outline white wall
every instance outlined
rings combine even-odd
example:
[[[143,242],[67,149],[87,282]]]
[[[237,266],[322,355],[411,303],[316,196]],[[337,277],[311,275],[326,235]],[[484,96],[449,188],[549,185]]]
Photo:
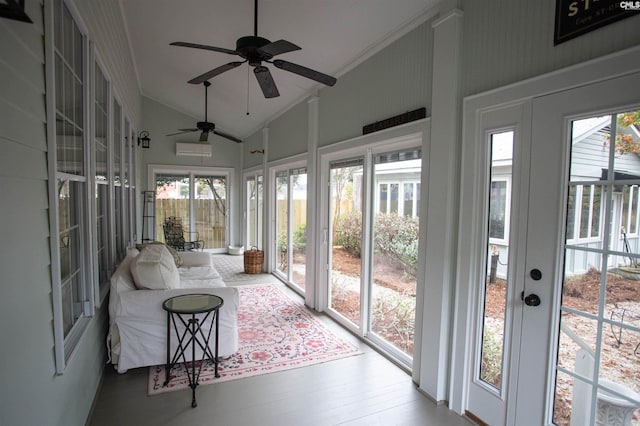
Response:
[[[307,106],[307,102],[304,101],[291,108],[287,113],[273,120],[269,125],[269,148],[267,154],[268,161],[272,161],[290,157],[307,152],[307,125],[308,119]]]
[[[640,15],[622,20],[563,43],[557,46],[553,45],[555,6],[556,1],[502,0],[463,0],[464,18],[462,70],[463,95],[470,95],[509,84],[559,69],[636,45],[640,42],[640,32],[638,28],[640,21]]]
[[[319,108],[320,112],[318,145],[323,146],[362,135],[362,126],[422,107],[427,107],[427,116],[430,116],[432,54],[433,40],[430,21],[419,26],[349,72],[339,77],[335,87],[321,89],[320,93]]]

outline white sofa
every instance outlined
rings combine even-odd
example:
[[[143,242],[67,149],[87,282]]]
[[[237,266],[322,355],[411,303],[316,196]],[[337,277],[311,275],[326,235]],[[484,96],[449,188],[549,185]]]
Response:
[[[162,307],[163,301],[171,297],[183,294],[201,293],[214,294],[222,298],[224,303],[219,312],[219,357],[234,355],[238,348],[238,337],[237,314],[239,303],[238,288],[227,287],[212,264],[211,254],[204,252],[183,252],[179,254],[182,265],[178,267],[179,281],[166,289],[139,289],[132,273],[132,265],[139,264],[140,251],[134,249],[130,251],[111,277],[109,306],[110,324],[107,340],[109,359],[119,373],[123,373],[132,368],[164,364],[166,360],[167,314]],[[177,341],[172,325],[171,334],[171,354],[176,350]],[[212,334],[209,345],[214,353],[215,347],[214,338]],[[201,357],[201,352],[198,348],[197,356]]]

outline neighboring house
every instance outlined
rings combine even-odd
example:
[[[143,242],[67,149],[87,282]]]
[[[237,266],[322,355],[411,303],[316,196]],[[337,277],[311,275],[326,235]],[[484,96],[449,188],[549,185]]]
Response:
[[[600,247],[604,240],[605,224],[600,219],[605,206],[600,202],[602,195],[597,181],[607,180],[609,167],[608,160],[608,150],[611,144],[607,138],[611,128],[611,116],[605,116],[573,121],[573,128],[571,155],[572,159],[571,180],[574,184],[568,196],[566,232],[566,242],[569,247]],[[640,250],[640,217],[638,213],[640,206],[640,156],[636,153],[615,155],[614,172],[617,180],[631,180],[632,184],[621,186],[613,193],[612,207],[614,222],[610,224],[610,240],[613,250],[623,253],[627,252],[636,253]],[[512,153],[508,143],[502,143],[497,150],[494,145],[491,185],[491,221],[489,240],[494,255],[498,253],[497,276],[505,279],[507,270],[509,223],[509,211],[511,192]],[[586,273],[590,268],[600,269],[601,265],[598,257],[590,257],[586,251],[569,249],[566,253],[565,273],[566,277]],[[611,258],[606,268],[610,269],[638,263],[622,254]],[[619,129],[619,133],[630,135],[634,142],[640,144],[640,131],[633,125],[623,129]],[[491,270],[491,254],[488,258],[488,276]]]

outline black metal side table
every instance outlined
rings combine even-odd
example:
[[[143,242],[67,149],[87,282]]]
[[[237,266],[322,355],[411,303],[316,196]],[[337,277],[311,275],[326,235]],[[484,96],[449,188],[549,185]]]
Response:
[[[214,362],[216,378],[220,377],[218,371],[218,343],[219,309],[223,306],[224,300],[218,296],[209,294],[186,294],[166,299],[161,306],[167,313],[167,354],[166,375],[164,385],[168,384],[170,380],[170,369],[180,362],[184,363],[192,393],[192,408],[197,406],[195,393],[204,361],[208,358]],[[175,352],[171,357],[171,323],[178,339],[178,345]],[[196,371],[196,343],[203,352],[201,361]],[[209,344],[211,334],[215,328],[215,355],[211,351]],[[191,349],[191,371],[185,354],[190,345]],[[208,333],[204,327],[207,321],[211,321]],[[179,331],[179,324],[184,326],[183,330]]]

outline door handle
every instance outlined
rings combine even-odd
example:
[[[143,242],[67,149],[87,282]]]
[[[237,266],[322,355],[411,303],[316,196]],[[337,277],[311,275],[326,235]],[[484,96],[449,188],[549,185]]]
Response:
[[[525,297],[523,291],[521,294],[521,298],[527,306],[538,306],[541,304],[541,300],[539,296],[535,294],[532,293]]]

